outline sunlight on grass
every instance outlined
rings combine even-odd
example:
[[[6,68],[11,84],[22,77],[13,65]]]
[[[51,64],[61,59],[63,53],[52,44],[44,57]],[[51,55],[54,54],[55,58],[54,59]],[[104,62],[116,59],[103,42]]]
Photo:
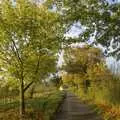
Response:
[[[54,113],[56,112],[57,108],[62,100],[64,96],[64,93],[58,91],[54,91],[54,92],[49,93],[49,95],[36,98],[26,100],[26,112],[25,119],[30,120],[39,120],[37,119],[44,120],[50,120],[51,117],[54,117]],[[3,105],[0,105],[0,120],[2,119],[9,120],[18,120],[19,118],[19,108],[18,110],[19,105],[19,101],[16,101],[16,102]]]

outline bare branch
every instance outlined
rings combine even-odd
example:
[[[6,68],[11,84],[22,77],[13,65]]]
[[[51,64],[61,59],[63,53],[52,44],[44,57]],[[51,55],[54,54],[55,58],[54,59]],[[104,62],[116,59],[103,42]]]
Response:
[[[34,81],[30,82],[24,89],[24,92],[35,82]]]

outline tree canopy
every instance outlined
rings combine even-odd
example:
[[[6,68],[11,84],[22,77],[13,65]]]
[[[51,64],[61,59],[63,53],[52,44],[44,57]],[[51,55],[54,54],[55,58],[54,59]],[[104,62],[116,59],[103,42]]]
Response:
[[[95,37],[94,42],[94,44],[98,44],[99,43],[103,45],[106,49],[110,56],[111,55],[112,55],[119,59],[120,54],[119,49],[120,51],[120,41],[119,43],[120,36],[120,32],[119,34],[120,28],[120,16],[120,4],[115,2],[114,4],[110,4],[110,1],[108,0],[65,0],[61,1],[57,0],[57,2],[54,2],[55,5],[56,3],[58,7],[63,14],[62,15],[65,26],[66,24],[66,28],[68,31],[70,27],[75,23],[80,22],[81,25],[85,27],[85,29],[80,35],[78,40],[77,38],[78,43],[80,41],[88,41],[92,35],[93,36]]]
[[[104,58],[100,49],[91,47],[89,46],[85,46],[81,48],[71,48],[71,47],[66,49],[65,52],[64,59],[65,57],[65,62],[63,66],[63,70],[67,73],[63,73],[63,81],[69,85],[71,84],[78,85],[83,84],[87,80],[93,82],[99,83],[100,81],[104,81],[104,82],[110,78],[111,74],[111,73],[106,66],[104,59]]]
[[[35,2],[27,0],[18,0],[13,4],[11,1],[5,0],[1,2],[0,7],[0,23],[1,21],[0,28],[0,68],[2,68],[4,72],[8,72],[12,78],[19,80],[21,99],[22,103],[22,107],[23,107],[21,112],[24,112],[24,94],[27,89],[35,82],[37,81],[41,81],[47,77],[48,77],[50,73],[55,72],[57,61],[57,54],[61,45],[61,34],[62,34],[60,22],[59,23],[60,18],[58,13],[50,11],[46,6],[42,4],[38,4]]]

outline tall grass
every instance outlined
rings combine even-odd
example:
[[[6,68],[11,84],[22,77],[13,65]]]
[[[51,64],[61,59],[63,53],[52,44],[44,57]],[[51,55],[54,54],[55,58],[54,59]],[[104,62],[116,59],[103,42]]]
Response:
[[[52,91],[50,90],[46,92],[44,91],[41,96],[41,94],[41,92],[39,93],[37,93],[36,92],[35,97],[31,98],[33,99],[28,98],[25,100],[26,110],[25,120],[50,120],[51,116],[52,118],[59,104],[63,98],[64,97],[64,93],[58,91],[54,89]],[[0,120],[19,120],[19,102],[16,98],[15,100],[17,101],[7,103],[3,105],[1,101],[0,108]],[[37,94],[38,96],[36,96]],[[39,94],[40,94],[40,95],[38,95]]]
[[[86,88],[82,86],[81,85],[79,89],[74,89],[75,94],[77,94],[82,99],[88,102],[88,101],[97,105],[104,111],[105,120],[120,120],[120,79],[118,77],[114,77],[114,76],[109,80],[97,82],[91,82],[91,83],[90,87],[86,90],[85,90]]]

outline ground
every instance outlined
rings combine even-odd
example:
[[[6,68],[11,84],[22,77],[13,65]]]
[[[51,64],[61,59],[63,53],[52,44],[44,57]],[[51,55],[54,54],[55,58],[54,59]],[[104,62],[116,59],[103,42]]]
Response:
[[[66,98],[63,103],[61,107],[59,112],[58,112],[56,116],[56,120],[103,120],[101,116],[96,113],[89,105],[85,104],[81,101],[80,100],[79,98],[71,93],[67,93]]]

